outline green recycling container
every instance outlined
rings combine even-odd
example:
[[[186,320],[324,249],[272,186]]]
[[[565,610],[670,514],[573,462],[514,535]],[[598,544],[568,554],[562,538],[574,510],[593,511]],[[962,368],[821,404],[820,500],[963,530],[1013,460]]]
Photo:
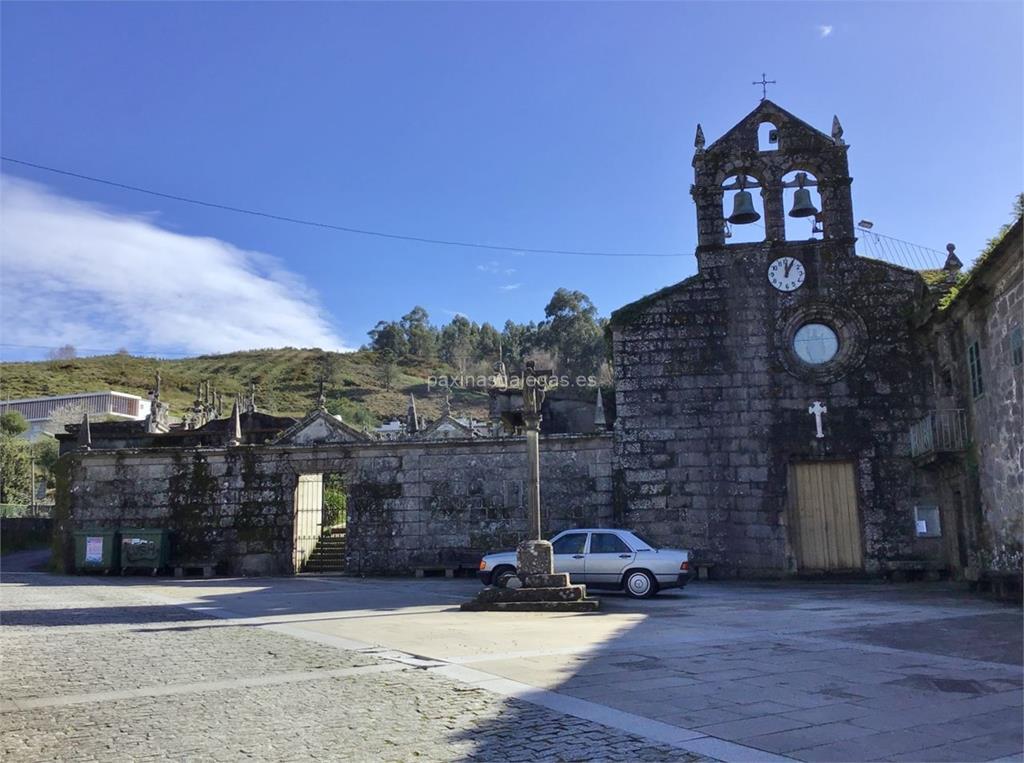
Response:
[[[80,573],[111,572],[118,569],[120,548],[119,541],[119,531],[110,529],[86,530],[74,531],[75,559],[75,569]]]
[[[120,532],[120,566],[122,574],[130,570],[147,570],[154,574],[161,568],[168,566],[169,552],[169,535],[166,529],[155,529],[123,528]]]

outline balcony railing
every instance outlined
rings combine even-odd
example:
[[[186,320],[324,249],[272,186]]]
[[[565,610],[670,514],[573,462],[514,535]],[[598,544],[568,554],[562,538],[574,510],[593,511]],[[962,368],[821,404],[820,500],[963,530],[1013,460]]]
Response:
[[[932,412],[910,427],[910,443],[911,455],[915,457],[943,452],[956,452],[964,450],[969,443],[965,409],[953,409]]]

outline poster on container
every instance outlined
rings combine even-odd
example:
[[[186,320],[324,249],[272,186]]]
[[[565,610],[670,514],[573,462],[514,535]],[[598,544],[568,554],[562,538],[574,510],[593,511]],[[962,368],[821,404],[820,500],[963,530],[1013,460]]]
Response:
[[[87,536],[86,541],[85,561],[88,563],[101,563],[103,555],[103,538]]]

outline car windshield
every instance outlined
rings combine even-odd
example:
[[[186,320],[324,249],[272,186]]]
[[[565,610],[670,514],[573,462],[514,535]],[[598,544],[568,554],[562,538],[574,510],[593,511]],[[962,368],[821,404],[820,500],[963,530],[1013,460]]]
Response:
[[[631,534],[638,540],[647,547],[652,550],[657,550],[658,546],[649,540],[641,534],[631,529]]]

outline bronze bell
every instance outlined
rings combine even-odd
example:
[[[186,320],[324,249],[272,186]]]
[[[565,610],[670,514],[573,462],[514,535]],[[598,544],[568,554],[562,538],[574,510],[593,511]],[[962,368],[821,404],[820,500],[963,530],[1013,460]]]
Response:
[[[755,222],[760,219],[760,214],[754,209],[751,193],[745,190],[739,190],[734,197],[734,208],[732,213],[727,219],[730,224],[747,224]]]
[[[794,196],[794,203],[789,215],[796,218],[807,217],[815,215],[819,212],[813,204],[811,198],[810,191],[801,187],[796,190]]]

